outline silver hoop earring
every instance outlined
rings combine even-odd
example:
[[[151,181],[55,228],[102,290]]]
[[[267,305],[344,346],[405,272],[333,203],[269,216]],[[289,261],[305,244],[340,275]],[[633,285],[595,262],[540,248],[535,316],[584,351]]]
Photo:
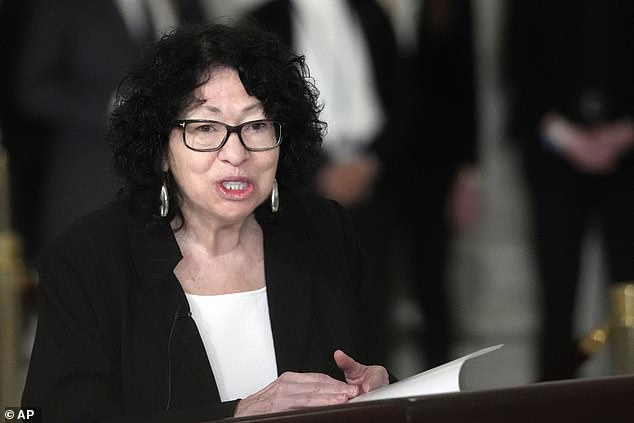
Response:
[[[168,215],[169,209],[169,198],[167,186],[166,181],[163,181],[160,192],[160,203],[159,210],[160,216],[164,218]]]
[[[271,210],[274,214],[275,213],[279,210],[279,196],[278,185],[276,180],[274,180],[272,189],[271,194]]]

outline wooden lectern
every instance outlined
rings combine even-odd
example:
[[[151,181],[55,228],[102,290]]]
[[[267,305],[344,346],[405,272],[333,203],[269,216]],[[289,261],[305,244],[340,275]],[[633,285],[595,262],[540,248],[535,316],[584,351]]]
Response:
[[[634,375],[590,379],[574,379],[561,381],[536,383],[509,388],[430,395],[421,397],[355,403],[342,406],[325,407],[246,418],[236,418],[220,420],[226,422],[331,423],[335,422],[358,423],[386,422],[393,423],[427,423],[431,422],[454,423],[485,423],[508,422],[512,423],[583,422],[613,423],[634,422]]]

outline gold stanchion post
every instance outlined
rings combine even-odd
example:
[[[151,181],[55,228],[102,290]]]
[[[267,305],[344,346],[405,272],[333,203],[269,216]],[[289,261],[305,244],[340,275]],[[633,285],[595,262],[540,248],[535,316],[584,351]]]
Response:
[[[625,374],[634,373],[634,281],[630,281],[617,284],[612,287],[610,292],[612,304],[612,323],[610,339],[610,343],[613,365],[613,371],[617,374]]]
[[[9,217],[8,158],[4,151],[0,145],[0,409],[19,405],[21,389],[19,378],[20,364],[20,335],[21,319],[20,294],[26,273],[22,259],[22,249],[20,238],[10,230]]]

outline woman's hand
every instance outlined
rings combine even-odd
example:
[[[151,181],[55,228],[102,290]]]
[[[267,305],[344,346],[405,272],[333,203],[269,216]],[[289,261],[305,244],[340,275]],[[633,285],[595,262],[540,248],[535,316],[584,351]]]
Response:
[[[389,384],[389,376],[387,371],[384,367],[376,365],[367,366],[359,363],[342,351],[337,349],[334,354],[334,358],[337,365],[344,373],[346,380],[349,385],[357,386],[359,389],[359,394],[366,393],[383,386]]]
[[[291,410],[305,407],[335,405],[345,403],[351,398],[358,396],[361,392],[361,387],[356,384],[348,384],[319,373],[303,373],[285,372],[273,382],[263,389],[254,394],[247,397],[239,402],[236,408],[235,416],[246,416]],[[350,360],[355,363],[352,359],[346,356]]]

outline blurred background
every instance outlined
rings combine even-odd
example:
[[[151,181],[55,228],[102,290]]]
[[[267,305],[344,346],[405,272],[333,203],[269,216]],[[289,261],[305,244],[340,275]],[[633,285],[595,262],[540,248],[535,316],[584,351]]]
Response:
[[[98,0],[0,0],[1,61],[0,256],[0,394],[5,406],[17,405],[20,397],[36,323],[35,266],[39,249],[74,219],[107,201],[117,188],[101,138],[109,104],[124,69],[145,44],[169,28],[183,23],[254,18],[276,30],[306,57],[323,99],[329,130],[324,146],[333,160],[320,174],[316,186],[351,209],[375,268],[377,311],[367,322],[376,332],[377,357],[400,379],[487,346],[504,344],[504,348],[466,363],[460,379],[464,390],[506,387],[545,380],[541,335],[544,290],[535,249],[534,200],[525,168],[525,149],[508,125],[523,99],[519,84],[527,84],[537,92],[542,74],[529,66],[538,56],[509,58],[510,40],[534,47],[545,40],[514,32],[512,3],[501,0],[349,0],[284,1],[252,0]],[[570,318],[571,333],[562,337],[557,356],[575,368],[560,377],[599,377],[618,373],[609,345],[594,352],[583,351],[575,342],[606,322],[612,310],[609,287],[616,282],[634,281],[634,274],[612,273],[606,267],[600,225],[590,225],[579,240],[578,286],[564,293],[575,306]],[[371,163],[373,171],[356,196],[334,191],[328,182],[340,170]],[[560,1],[544,2],[580,10],[587,2]],[[526,82],[516,69],[532,72],[536,82]],[[536,17],[535,5],[524,16]],[[632,249],[624,248],[633,263]]]

